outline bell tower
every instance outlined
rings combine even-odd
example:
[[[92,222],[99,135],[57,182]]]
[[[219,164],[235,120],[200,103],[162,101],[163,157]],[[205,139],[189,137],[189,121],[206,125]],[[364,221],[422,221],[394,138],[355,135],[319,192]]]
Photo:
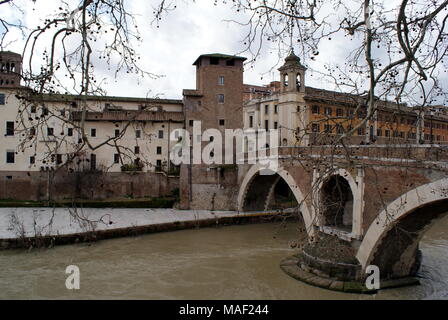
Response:
[[[21,75],[22,59],[22,55],[9,51],[0,51],[0,87],[16,87],[20,86]]]
[[[280,72],[281,85],[280,88],[280,92],[305,92],[305,74],[306,68],[301,63],[299,57],[294,54],[293,48],[290,53],[285,59],[285,64],[277,70]]]

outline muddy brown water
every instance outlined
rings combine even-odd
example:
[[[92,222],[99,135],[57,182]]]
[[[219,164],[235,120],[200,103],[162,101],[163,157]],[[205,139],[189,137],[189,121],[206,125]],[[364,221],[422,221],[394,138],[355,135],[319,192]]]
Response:
[[[448,299],[448,221],[447,217],[428,231],[420,245],[423,253],[423,262],[420,273],[422,285],[403,288],[384,290],[375,295],[350,294],[320,289],[292,279],[281,271],[278,263],[283,258],[296,252],[288,244],[297,238],[297,225],[293,222],[244,225],[197,229],[151,234],[135,237],[105,240],[96,243],[59,246],[51,249],[0,251],[0,299],[281,299]],[[80,290],[68,290],[65,286],[65,268],[69,265],[77,265],[80,270]]]

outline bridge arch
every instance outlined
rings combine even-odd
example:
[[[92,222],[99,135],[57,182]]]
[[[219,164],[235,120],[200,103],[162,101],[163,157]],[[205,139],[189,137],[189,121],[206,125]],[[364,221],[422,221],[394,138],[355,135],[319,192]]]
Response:
[[[262,183],[268,187],[268,189],[264,189],[265,197],[268,200],[277,182],[281,179],[288,185],[300,207],[305,226],[308,234],[311,234],[313,230],[312,225],[312,218],[304,197],[303,194],[295,180],[290,173],[283,168],[280,168],[271,175],[260,175],[261,170],[266,170],[265,166],[258,164],[254,164],[246,174],[241,184],[238,195],[238,210],[244,212],[249,190],[254,181],[258,177],[266,177]],[[264,207],[258,209],[264,210]]]
[[[355,178],[347,169],[339,168],[321,175],[315,171],[314,181],[317,185],[313,198],[314,206],[317,210],[315,210],[316,218],[321,231],[332,233],[336,232],[341,235],[344,233],[350,238],[360,238],[362,231],[362,216],[364,203],[363,196],[364,192],[363,171],[358,170],[358,174]]]
[[[398,277],[411,275],[417,271],[419,264],[418,244],[423,235],[436,221],[448,212],[448,177],[440,180],[420,186],[402,195],[389,204],[370,225],[361,243],[356,255],[364,270],[370,264],[379,265],[382,277]]]

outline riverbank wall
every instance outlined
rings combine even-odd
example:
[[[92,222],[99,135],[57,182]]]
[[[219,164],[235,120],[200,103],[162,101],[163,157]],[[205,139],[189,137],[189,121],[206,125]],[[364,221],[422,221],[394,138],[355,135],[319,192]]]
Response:
[[[42,201],[47,201],[51,200],[55,201],[71,199],[88,199],[93,200],[156,197],[161,197],[171,195],[175,190],[179,188],[179,176],[169,176],[162,172],[108,172],[96,171],[88,172],[46,171],[29,172],[19,171],[2,171],[0,181],[0,199]]]
[[[252,223],[268,222],[287,218],[289,214],[285,212],[256,212],[246,213],[231,211],[185,210],[167,209],[131,209],[61,208],[0,208],[0,249],[47,247],[64,244],[93,241],[104,239],[128,236],[134,236],[147,233],[169,231],[205,227]]]

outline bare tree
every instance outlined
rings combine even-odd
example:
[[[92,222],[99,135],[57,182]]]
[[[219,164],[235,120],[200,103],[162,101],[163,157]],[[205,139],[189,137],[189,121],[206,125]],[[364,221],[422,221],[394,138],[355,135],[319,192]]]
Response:
[[[17,20],[0,17],[0,23],[3,27],[0,36],[0,48],[4,50],[14,39],[6,37],[14,29],[19,30],[25,39],[25,45],[22,53],[23,61],[22,79],[25,89],[18,93],[21,103],[17,118],[17,133],[22,137],[19,149],[36,148],[38,136],[42,136],[50,120],[55,120],[62,124],[62,128],[69,127],[79,133],[81,139],[75,140],[65,135],[54,134],[54,143],[46,143],[48,163],[53,162],[54,152],[64,146],[71,151],[66,162],[70,163],[83,154],[85,150],[95,151],[105,145],[113,147],[119,152],[121,161],[133,156],[133,151],[117,142],[123,137],[127,129],[136,126],[138,113],[133,114],[119,134],[100,141],[92,142],[85,130],[87,112],[91,111],[86,98],[92,95],[104,95],[103,81],[96,78],[95,67],[103,66],[116,76],[123,73],[146,77],[157,78],[158,76],[143,70],[138,63],[140,58],[134,47],[141,39],[134,14],[130,11],[128,0],[82,0],[74,3],[59,1],[55,12],[49,12],[39,26],[26,26]],[[70,94],[72,101],[69,110],[49,108],[45,104],[49,100],[61,98],[60,94]],[[22,7],[27,3],[16,0],[0,1],[0,7],[8,8],[18,17],[26,15]],[[141,107],[141,112],[150,107],[149,103]],[[72,111],[76,111],[78,117],[73,117]],[[30,0],[33,4],[39,1]]]

